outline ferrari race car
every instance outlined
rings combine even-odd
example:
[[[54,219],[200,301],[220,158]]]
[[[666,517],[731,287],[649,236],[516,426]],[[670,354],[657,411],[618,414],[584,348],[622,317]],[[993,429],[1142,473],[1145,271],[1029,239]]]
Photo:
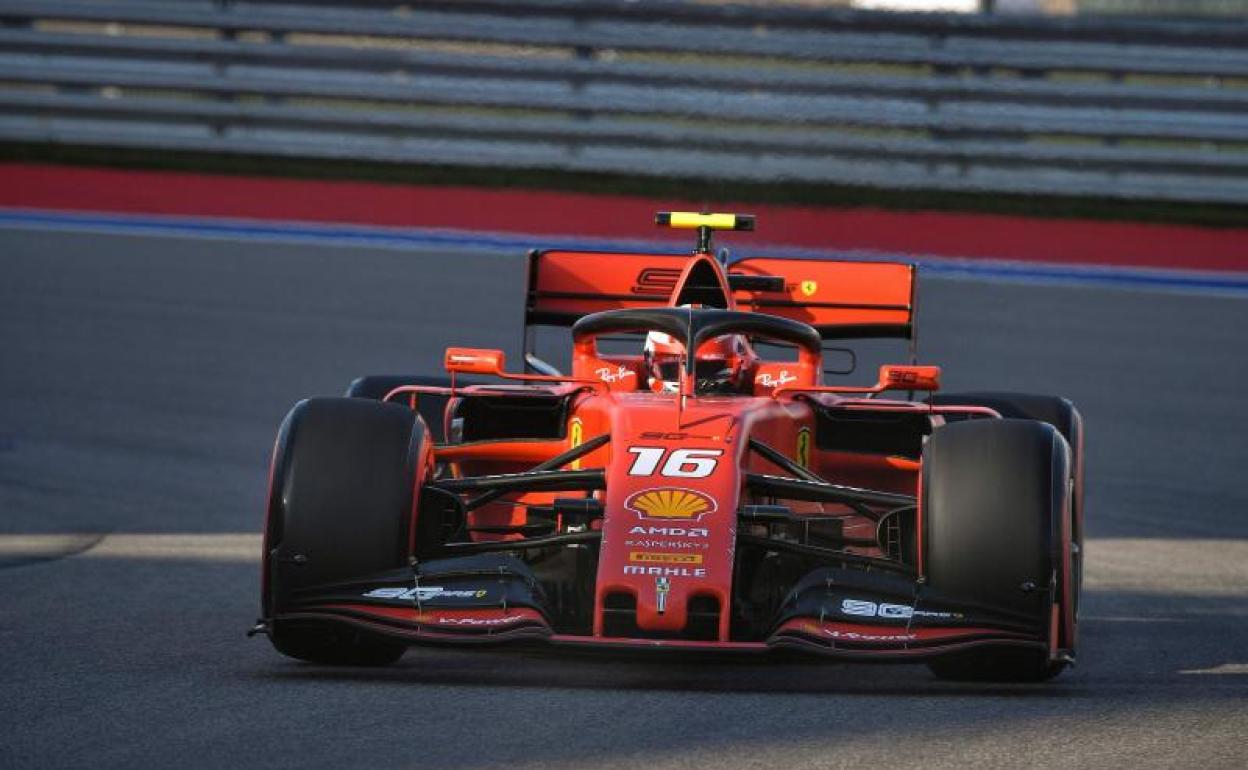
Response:
[[[711,247],[714,230],[753,230],[750,215],[659,213],[658,224],[697,231],[693,254],[532,251],[528,259],[523,372],[507,371],[502,351],[451,347],[445,353],[446,376],[364,376],[341,397],[300,400],[281,424],[272,461],[263,551],[262,616],[255,627],[285,656],[326,664],[382,664],[396,661],[410,644],[498,644],[521,641],[611,649],[664,649],[756,653],[786,648],[850,660],[924,661],[942,679],[1031,681],[1049,679],[1074,661],[1081,576],[1083,434],[1080,414],[1062,398],[997,392],[938,394],[940,368],[914,364],[915,266],[903,263],[716,256]],[[910,364],[881,366],[872,385],[824,384],[826,347],[876,339],[911,340]],[[565,374],[535,354],[536,331],[571,328],[570,372]]]

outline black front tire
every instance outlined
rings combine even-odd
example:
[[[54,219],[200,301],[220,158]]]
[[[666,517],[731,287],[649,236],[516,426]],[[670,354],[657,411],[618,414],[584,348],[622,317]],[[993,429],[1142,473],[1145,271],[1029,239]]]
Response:
[[[419,415],[402,406],[348,398],[319,398],[299,402],[283,422],[275,451],[266,523],[263,607],[273,645],[285,655],[324,664],[375,665],[396,661],[407,648],[403,644],[369,636],[339,623],[299,619],[300,591],[401,567],[407,557],[413,496],[424,462],[428,431]]]
[[[1071,474],[1074,485],[1071,509],[1071,537],[1073,548],[1071,558],[1073,611],[1075,619],[1075,628],[1065,643],[1073,651],[1077,641],[1077,621],[1082,582],[1084,527],[1084,426],[1081,414],[1069,399],[1054,396],[1002,391],[972,391],[934,394],[929,401],[934,405],[950,405],[981,406],[996,410],[1003,418],[1036,420],[1053,425],[1066,440],[1071,450]]]
[[[938,593],[1025,619],[1038,636],[1048,637],[1054,595],[1053,580],[1061,581],[1061,555],[1064,544],[1062,518],[1069,515],[1070,450],[1065,440],[1050,424],[1029,420],[993,419],[954,423],[935,430],[924,449],[921,512],[923,563],[928,585]],[[1000,646],[981,648],[932,660],[928,665],[939,678],[975,681],[1042,681],[1058,674],[1066,664],[1050,661],[1046,648]]]
[[[292,621],[276,621],[269,630],[269,637],[276,650],[289,657],[315,664],[337,666],[383,666],[397,662],[407,650],[406,645],[377,639],[348,628],[322,623],[299,623]]]
[[[1065,664],[1049,662],[1047,653],[1027,648],[995,648],[953,654],[928,661],[929,668],[938,678],[952,681],[1000,683],[1034,683],[1047,681],[1057,676],[1065,668]]]

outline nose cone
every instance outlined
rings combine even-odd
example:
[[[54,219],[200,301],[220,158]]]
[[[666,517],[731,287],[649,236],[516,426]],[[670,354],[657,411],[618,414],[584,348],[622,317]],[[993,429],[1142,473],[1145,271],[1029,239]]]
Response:
[[[698,617],[706,616],[705,608],[713,601],[722,619],[716,637],[725,640],[733,569],[737,499],[741,481],[737,452],[724,435],[693,436],[670,428],[666,421],[662,430],[620,430],[613,439],[598,573],[595,635],[679,638],[690,633],[690,603],[694,603]],[[603,607],[611,614],[612,622],[604,622]]]

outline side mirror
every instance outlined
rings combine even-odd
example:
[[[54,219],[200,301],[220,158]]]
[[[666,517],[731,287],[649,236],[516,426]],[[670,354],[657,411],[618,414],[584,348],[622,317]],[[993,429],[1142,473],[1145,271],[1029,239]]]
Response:
[[[503,375],[505,362],[504,353],[500,350],[450,347],[446,349],[444,364],[446,371],[456,373],[495,375]]]
[[[881,391],[894,390],[935,391],[940,389],[940,382],[941,370],[939,366],[893,365],[882,365],[880,370],[877,388]]]

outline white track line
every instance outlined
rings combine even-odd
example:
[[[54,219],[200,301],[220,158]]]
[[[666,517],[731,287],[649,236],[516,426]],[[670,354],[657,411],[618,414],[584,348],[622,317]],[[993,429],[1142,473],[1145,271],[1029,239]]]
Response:
[[[1198,596],[1248,599],[1248,539],[1181,539],[1097,538],[1085,542],[1086,568],[1084,587],[1095,591]],[[257,533],[66,533],[62,534],[20,534],[0,535],[0,560],[31,560],[72,556],[89,559],[122,559],[259,563],[262,537]]]

